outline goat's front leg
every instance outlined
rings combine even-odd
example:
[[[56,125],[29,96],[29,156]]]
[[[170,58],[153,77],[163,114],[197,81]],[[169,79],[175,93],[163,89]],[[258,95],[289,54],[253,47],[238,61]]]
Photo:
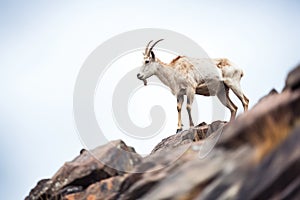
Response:
[[[187,97],[187,106],[186,108],[188,113],[190,125],[190,127],[194,127],[194,125],[191,114],[191,109],[194,98],[195,92],[195,90],[190,90],[192,89],[186,91],[188,92],[186,93]]]
[[[178,126],[176,134],[177,133],[179,132],[182,131],[182,126],[181,111],[182,105],[184,100],[184,96],[182,95],[177,95],[177,103],[178,119]]]

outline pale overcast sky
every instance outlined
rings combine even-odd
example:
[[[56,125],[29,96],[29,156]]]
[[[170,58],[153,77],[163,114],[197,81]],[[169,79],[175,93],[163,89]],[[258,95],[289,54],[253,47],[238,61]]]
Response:
[[[300,3],[296,1],[280,1],[276,0],[262,1],[201,1],[197,0],[177,1],[85,1],[73,0],[68,1],[9,1],[0,3],[0,87],[1,91],[0,106],[0,150],[1,154],[0,169],[0,180],[1,199],[23,199],[39,179],[51,177],[65,162],[73,159],[83,147],[77,134],[73,118],[73,91],[76,77],[84,61],[93,50],[103,42],[112,37],[123,32],[141,28],[158,28],[169,29],[183,34],[195,41],[212,57],[227,57],[244,69],[245,75],[242,80],[242,87],[249,98],[251,106],[261,97],[275,87],[279,92],[283,87],[287,72],[299,63],[300,42],[299,38],[300,32]],[[141,112],[132,119],[145,119]],[[172,100],[172,96],[167,93],[165,98]],[[170,112],[176,113],[176,108],[170,108]],[[132,144],[139,147],[142,152],[142,146],[138,144]],[[131,112],[139,109],[130,107]],[[241,111],[241,103],[236,102]],[[141,61],[142,55],[135,58]],[[150,143],[147,149],[154,147]]]

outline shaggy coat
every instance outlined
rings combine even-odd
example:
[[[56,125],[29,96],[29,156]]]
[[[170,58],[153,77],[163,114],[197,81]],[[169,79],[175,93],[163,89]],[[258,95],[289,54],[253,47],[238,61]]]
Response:
[[[151,48],[148,51],[149,42],[145,50],[144,57],[144,63],[140,71],[137,75],[138,79],[143,80],[145,85],[147,85],[146,79],[153,75],[156,75],[162,83],[169,87],[173,95],[175,95],[177,99],[178,121],[178,127],[177,131],[182,131],[181,112],[181,108],[184,100],[183,96],[187,95],[187,108],[190,124],[190,128],[194,126],[191,114],[191,106],[195,94],[207,96],[217,96],[221,103],[231,110],[231,121],[235,118],[237,110],[237,106],[233,104],[229,97],[229,90],[230,88],[241,101],[245,110],[247,112],[249,100],[243,93],[240,85],[240,81],[243,75],[243,71],[227,59],[226,58],[210,59],[205,58],[200,59],[183,56],[178,56],[172,60],[168,65],[156,58],[152,49],[160,40],[153,44]]]

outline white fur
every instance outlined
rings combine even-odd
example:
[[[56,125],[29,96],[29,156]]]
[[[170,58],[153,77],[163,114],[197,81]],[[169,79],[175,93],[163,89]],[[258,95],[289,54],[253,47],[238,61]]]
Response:
[[[226,66],[220,66],[219,62],[223,59],[199,59],[182,56],[177,58],[169,64],[165,64],[158,59],[153,59],[148,52],[144,57],[145,62],[137,76],[140,79],[145,81],[154,74],[167,86],[171,89],[172,94],[177,97],[178,121],[178,131],[182,129],[181,118],[181,109],[183,101],[183,95],[187,95],[187,110],[189,115],[190,127],[194,126],[191,115],[191,106],[195,94],[210,96],[216,95],[224,105],[230,109],[231,113],[231,120],[235,119],[237,108],[230,99],[228,93],[230,88],[236,94],[243,104],[245,112],[247,110],[249,101],[242,92],[240,85],[240,80],[243,75],[243,71],[228,60],[224,59]]]

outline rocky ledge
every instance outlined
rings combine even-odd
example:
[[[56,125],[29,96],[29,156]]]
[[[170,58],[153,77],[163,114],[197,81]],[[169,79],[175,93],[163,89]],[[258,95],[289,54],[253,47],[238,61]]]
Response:
[[[73,161],[65,163],[52,178],[39,181],[36,187],[31,190],[26,200],[59,199],[71,200],[130,199],[144,199],[148,200],[167,199],[244,199],[300,199],[300,70],[300,66],[289,73],[284,90],[280,94],[273,90],[259,101],[250,111],[241,115],[234,121],[229,123],[218,121],[208,124],[203,123],[192,129],[170,136],[159,143],[150,154],[144,158],[137,154],[133,148],[128,146],[121,140],[110,142],[91,151],[83,150]]]

